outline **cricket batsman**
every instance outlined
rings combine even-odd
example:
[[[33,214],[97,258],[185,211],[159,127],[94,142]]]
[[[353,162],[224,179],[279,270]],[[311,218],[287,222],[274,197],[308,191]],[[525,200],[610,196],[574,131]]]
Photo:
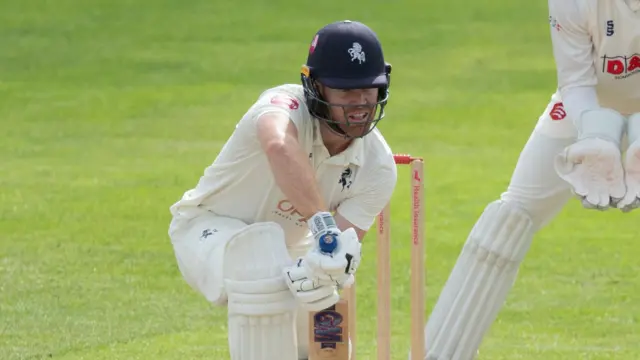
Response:
[[[194,188],[185,192],[181,199],[170,207],[172,217],[169,232],[179,269],[185,281],[214,305],[228,307],[228,344],[231,360],[295,360],[308,358],[309,311],[318,311],[335,304],[339,299],[338,290],[351,284],[361,259],[361,240],[392,195],[397,178],[392,152],[376,126],[383,118],[388,100],[391,66],[385,61],[381,44],[376,34],[364,24],[353,21],[341,21],[326,25],[312,37],[307,60],[301,71],[301,85],[286,84],[265,90],[238,122],[235,130]]]
[[[425,328],[428,360],[470,360],[474,358],[486,333],[495,319],[516,279],[519,267],[530,246],[533,236],[556,216],[571,197],[577,196],[585,208],[603,210],[614,207],[628,213],[640,204],[640,0],[548,0],[552,46],[557,70],[558,86],[521,153],[508,187],[501,197],[487,206],[472,230],[444,287]]]

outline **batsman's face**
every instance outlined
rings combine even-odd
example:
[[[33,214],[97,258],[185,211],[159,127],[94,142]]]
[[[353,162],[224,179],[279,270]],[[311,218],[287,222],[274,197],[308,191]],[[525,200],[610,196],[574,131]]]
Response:
[[[357,134],[362,133],[364,128],[369,126],[376,113],[378,94],[379,90],[377,88],[357,89],[350,89],[346,90],[323,87],[323,96],[330,105],[331,118],[334,122],[338,123],[342,130],[349,134]]]

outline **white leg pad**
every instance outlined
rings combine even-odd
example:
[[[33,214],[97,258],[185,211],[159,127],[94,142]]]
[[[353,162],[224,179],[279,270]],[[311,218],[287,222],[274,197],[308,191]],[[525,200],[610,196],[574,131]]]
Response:
[[[298,358],[303,360],[308,358],[309,344],[309,334],[310,328],[309,315],[309,311],[301,307],[297,311],[297,321],[296,328],[297,326],[298,349],[299,354]]]
[[[425,329],[428,360],[473,360],[485,334],[495,319],[516,279],[519,267],[531,244],[534,230],[530,216],[516,204],[511,202],[496,201],[488,205],[473,229],[439,298]]]
[[[296,303],[282,276],[282,268],[292,263],[286,248],[283,230],[275,223],[259,223],[250,225],[235,235],[227,244],[224,262],[224,278],[225,288],[228,298],[228,315],[229,347],[231,360],[297,360],[298,356],[296,332]]]

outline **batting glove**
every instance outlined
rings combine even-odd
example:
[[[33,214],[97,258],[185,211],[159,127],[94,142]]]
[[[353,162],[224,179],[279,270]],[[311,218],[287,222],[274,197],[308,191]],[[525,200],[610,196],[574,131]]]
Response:
[[[338,246],[338,237],[340,236],[341,232],[338,227],[333,216],[330,212],[318,212],[311,217],[307,222],[308,227],[315,240],[315,247],[320,251],[327,254],[330,254],[334,252]]]
[[[333,253],[328,254],[324,252],[318,247],[313,247],[304,255],[302,264],[307,270],[307,275],[323,284],[333,284],[340,288],[349,286],[353,281],[353,275],[356,271],[361,261],[361,245],[356,232],[353,228],[350,228],[341,233],[337,239],[337,247]]]
[[[327,308],[337,303],[339,297],[336,284],[323,284],[316,278],[310,277],[306,269],[303,265],[304,258],[299,258],[294,265],[283,269],[284,278],[290,290],[302,308],[308,311],[319,311]]]

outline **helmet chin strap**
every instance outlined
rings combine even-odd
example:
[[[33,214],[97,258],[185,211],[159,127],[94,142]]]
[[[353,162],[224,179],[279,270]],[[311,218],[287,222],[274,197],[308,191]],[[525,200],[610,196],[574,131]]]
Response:
[[[346,138],[350,138],[348,134],[343,130],[340,127],[337,123],[327,123],[327,124],[331,130],[342,136]]]

